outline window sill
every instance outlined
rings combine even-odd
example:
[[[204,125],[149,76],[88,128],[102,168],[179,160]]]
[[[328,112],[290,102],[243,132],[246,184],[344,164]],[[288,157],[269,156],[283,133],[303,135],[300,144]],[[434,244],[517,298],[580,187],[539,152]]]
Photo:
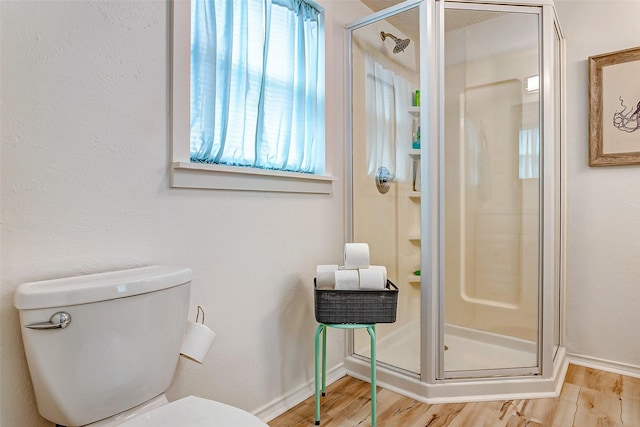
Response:
[[[171,166],[171,187],[178,188],[212,189],[223,190],[273,192],[324,194],[332,194],[333,177],[299,173],[266,170],[250,168],[213,165],[187,162],[174,162]]]

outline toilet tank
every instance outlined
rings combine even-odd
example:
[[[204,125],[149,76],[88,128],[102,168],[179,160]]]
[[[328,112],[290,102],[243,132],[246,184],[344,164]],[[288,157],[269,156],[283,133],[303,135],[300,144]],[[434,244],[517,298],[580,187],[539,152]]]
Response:
[[[19,286],[13,303],[20,312],[21,329],[26,356],[39,412],[46,419],[64,426],[80,426],[115,415],[161,394],[169,387],[176,367],[187,319],[191,277],[191,269],[160,266],[141,268],[45,281],[25,283]],[[67,327],[52,329],[30,329],[29,325],[46,323],[59,311],[69,314],[71,320]],[[57,322],[61,316],[52,318]]]

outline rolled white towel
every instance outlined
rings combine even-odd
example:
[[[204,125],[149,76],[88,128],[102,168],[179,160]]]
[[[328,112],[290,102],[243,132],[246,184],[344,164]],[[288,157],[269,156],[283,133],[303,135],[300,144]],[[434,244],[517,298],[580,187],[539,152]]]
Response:
[[[335,290],[359,290],[359,275],[358,270],[337,270],[334,272],[335,276]]]
[[[368,268],[372,269],[376,269],[381,271],[383,275],[383,281],[385,288],[388,278],[387,270],[385,266],[372,265]]]
[[[316,287],[326,289],[333,289],[335,286],[335,273],[338,269],[338,265],[318,265],[316,271]]]
[[[351,269],[368,268],[370,260],[369,245],[366,243],[346,243],[344,249],[344,269]]]
[[[381,269],[375,269],[370,268],[366,269],[358,269],[360,286],[358,287],[362,290],[384,290],[386,281],[384,281],[383,272]]]

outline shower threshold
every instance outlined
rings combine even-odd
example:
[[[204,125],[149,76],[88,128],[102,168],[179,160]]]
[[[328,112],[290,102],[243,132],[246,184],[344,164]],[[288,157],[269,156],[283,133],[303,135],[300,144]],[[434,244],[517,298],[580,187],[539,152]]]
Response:
[[[377,381],[379,385],[404,395],[426,403],[444,403],[551,397],[559,395],[568,364],[565,348],[560,347],[555,357],[553,375],[549,378],[544,378],[540,375],[507,376],[502,377],[470,378],[459,377],[454,379],[436,380],[431,383],[420,381],[420,324],[416,321],[377,340],[377,356],[378,366]],[[453,325],[445,325],[445,334],[444,343],[449,349],[444,352],[446,372],[477,372],[486,369],[504,369],[537,367],[537,354],[535,342],[498,334],[484,332]],[[345,366],[349,375],[368,382],[369,368],[368,360],[369,352],[368,346],[359,349],[354,356],[350,356],[345,359]]]

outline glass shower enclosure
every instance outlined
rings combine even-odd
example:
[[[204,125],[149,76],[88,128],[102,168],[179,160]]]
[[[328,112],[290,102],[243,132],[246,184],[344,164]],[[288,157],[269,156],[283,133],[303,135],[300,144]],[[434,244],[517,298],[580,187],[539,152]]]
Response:
[[[349,241],[369,242],[372,264],[386,265],[389,277],[399,288],[397,323],[377,325],[378,382],[427,401],[484,399],[495,394],[545,395],[557,391],[567,365],[561,345],[561,316],[563,185],[562,111],[563,107],[563,39],[552,2],[497,2],[408,0],[366,16],[346,26],[349,73],[348,103],[351,107],[347,133],[348,151]],[[366,380],[369,352],[368,335],[353,332],[346,364],[349,373]],[[362,1],[374,8],[375,2]]]

